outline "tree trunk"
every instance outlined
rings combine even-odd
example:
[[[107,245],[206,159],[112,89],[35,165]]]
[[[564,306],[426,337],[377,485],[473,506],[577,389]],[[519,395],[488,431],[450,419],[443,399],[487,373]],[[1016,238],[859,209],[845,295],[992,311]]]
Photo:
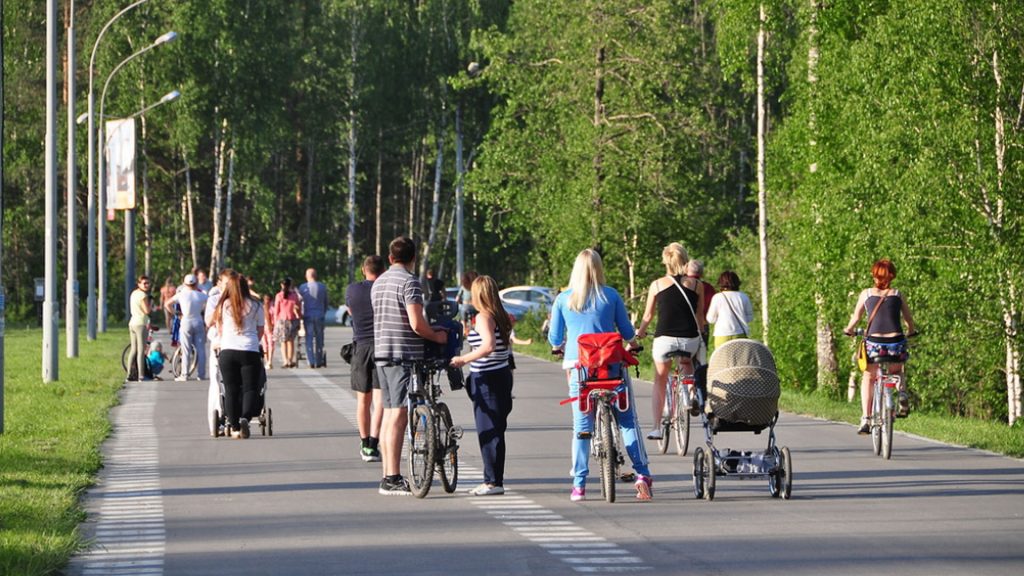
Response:
[[[224,151],[227,128],[227,121],[225,118],[216,134],[214,150],[216,171],[214,186],[214,203],[212,215],[213,225],[210,265],[210,276],[214,277],[216,272],[221,266],[220,239],[221,230],[220,229],[222,194],[224,167]]]
[[[463,160],[463,140],[461,106],[456,106],[455,113],[455,150],[456,176],[454,220],[456,228],[456,275],[454,284],[461,282],[462,276],[465,270],[465,243],[464,220],[464,180],[466,169]],[[446,241],[445,252],[447,252],[447,245],[451,235],[451,224],[450,222],[448,239]]]
[[[382,129],[380,129],[378,136],[378,154],[376,170],[375,209],[375,254],[382,255],[384,248],[384,242],[382,234],[382,170],[383,146]]]
[[[312,223],[314,207],[313,197],[314,187],[313,179],[314,171],[314,144],[310,141],[307,145],[306,158],[306,170],[305,185],[306,191],[304,201],[304,215],[303,220],[304,236],[306,244],[308,245],[312,236]]]
[[[601,46],[597,48],[595,59],[595,77],[593,123],[595,131],[595,152],[593,160],[594,178],[594,183],[592,191],[591,234],[593,243],[600,243],[600,229],[603,180],[604,180],[603,151],[604,141],[603,143],[604,107],[603,99],[604,91],[604,78],[605,48]]]
[[[220,257],[225,264],[229,261],[229,241],[231,229],[233,210],[235,155],[234,139],[231,147],[228,151],[228,177],[226,193],[226,202],[224,218],[224,229],[222,245]]]
[[[191,177],[190,166],[183,152],[182,157],[185,165],[186,187],[185,196],[186,200],[187,222],[189,233],[190,250],[193,270],[198,267],[198,262],[194,214],[193,207]],[[210,277],[214,277],[215,271],[211,267],[210,273]]]
[[[348,213],[347,260],[348,283],[355,282],[355,248],[356,220],[355,216],[356,210],[356,170],[357,138],[354,107],[349,110],[349,128],[348,141],[349,149],[348,172],[348,201],[347,205]]]
[[[764,85],[765,35],[766,12],[763,1],[759,6],[759,26],[757,40],[757,171],[758,193],[761,288],[762,339],[765,344],[769,344],[769,295],[768,272],[767,211],[765,173],[765,139],[766,107]]]
[[[431,216],[427,238],[427,242],[423,247],[420,260],[420,268],[422,274],[429,266],[429,261],[431,248],[436,240],[440,214],[440,206],[441,186],[443,166],[443,155],[445,123],[445,115],[443,111],[442,112],[437,144],[437,156],[435,166],[435,174],[432,198]]]

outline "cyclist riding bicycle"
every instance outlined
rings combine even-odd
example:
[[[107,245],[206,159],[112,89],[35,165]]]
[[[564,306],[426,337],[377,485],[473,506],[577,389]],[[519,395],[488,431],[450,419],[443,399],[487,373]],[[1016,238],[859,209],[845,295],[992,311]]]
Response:
[[[568,289],[559,294],[553,305],[548,339],[552,347],[564,349],[563,368],[567,370],[570,397],[579,395],[579,372],[575,367],[578,357],[578,337],[583,334],[618,332],[634,347],[635,333],[622,300],[617,291],[606,285],[601,257],[595,250],[585,249],[576,257]],[[623,376],[625,388],[629,398],[628,410],[619,413],[619,422],[625,447],[637,476],[635,484],[638,499],[651,500],[653,480],[648,465],[648,457],[639,434],[631,383],[626,372]],[[594,411],[582,412],[578,403],[573,402],[573,486],[570,496],[571,501],[584,501],[586,480],[589,473],[590,438],[594,430]]]
[[[701,335],[705,325],[704,308],[705,297],[703,286],[699,279],[685,275],[689,258],[686,250],[680,243],[674,242],[663,248],[662,261],[666,269],[666,275],[651,282],[643,318],[637,330],[637,338],[646,338],[648,325],[652,322],[656,309],[658,315],[652,347],[655,372],[652,400],[653,428],[646,438],[659,441],[662,437],[661,419],[666,400],[666,386],[672,362],[668,355],[674,351],[686,351],[690,356],[682,360],[686,375],[692,375],[695,369],[690,358],[696,358],[699,364],[706,364],[706,352]]]
[[[889,259],[879,259],[872,267],[874,286],[861,292],[848,325],[844,329],[844,334],[853,335],[854,329],[864,315],[868,313],[868,325],[864,330],[868,364],[868,369],[863,373],[861,389],[862,416],[858,434],[867,434],[871,431],[869,421],[872,402],[872,381],[879,376],[879,362],[889,362],[891,374],[903,374],[903,365],[909,356],[906,337],[901,322],[906,324],[907,334],[915,335],[916,329],[905,295],[890,286],[896,275],[896,268]],[[901,416],[907,416],[909,408],[905,379],[901,379],[899,394],[899,412]]]

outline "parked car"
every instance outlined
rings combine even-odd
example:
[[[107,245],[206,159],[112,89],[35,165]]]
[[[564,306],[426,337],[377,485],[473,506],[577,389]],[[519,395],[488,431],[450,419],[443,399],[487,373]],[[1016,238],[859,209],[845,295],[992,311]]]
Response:
[[[339,324],[345,326],[351,326],[351,317],[346,305],[342,305],[337,308],[328,308],[325,318],[325,324],[332,325]]]
[[[545,313],[549,312],[554,300],[554,294],[549,288],[541,286],[524,286],[509,287],[499,291],[499,296],[508,309],[509,305],[521,307],[531,311],[537,310]]]

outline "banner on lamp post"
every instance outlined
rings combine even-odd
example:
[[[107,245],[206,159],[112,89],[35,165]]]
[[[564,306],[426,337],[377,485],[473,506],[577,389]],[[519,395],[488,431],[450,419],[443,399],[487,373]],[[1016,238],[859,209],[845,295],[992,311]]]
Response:
[[[107,163],[107,208],[113,210],[127,210],[134,209],[136,205],[135,164],[135,123],[134,119],[106,121],[107,147],[106,153]]]

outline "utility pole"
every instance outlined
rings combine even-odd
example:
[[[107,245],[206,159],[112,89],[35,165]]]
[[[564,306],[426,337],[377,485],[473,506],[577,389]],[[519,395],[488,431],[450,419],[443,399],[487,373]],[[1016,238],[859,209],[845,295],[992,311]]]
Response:
[[[67,154],[66,177],[67,213],[65,310],[66,348],[66,357],[71,358],[78,357],[78,314],[77,259],[76,175],[75,146],[76,119],[75,114],[75,41],[75,10],[74,1],[70,0],[68,9],[67,42],[67,75],[66,79],[67,101]]]
[[[57,290],[57,154],[56,146],[57,126],[57,85],[56,81],[57,59],[57,34],[58,4],[57,0],[47,0],[46,9],[46,36],[47,40],[46,57],[46,125],[45,148],[45,274],[43,316],[42,367],[42,378],[44,382],[52,382],[58,380],[58,365],[56,351],[58,346],[57,317],[58,304],[56,300]]]

